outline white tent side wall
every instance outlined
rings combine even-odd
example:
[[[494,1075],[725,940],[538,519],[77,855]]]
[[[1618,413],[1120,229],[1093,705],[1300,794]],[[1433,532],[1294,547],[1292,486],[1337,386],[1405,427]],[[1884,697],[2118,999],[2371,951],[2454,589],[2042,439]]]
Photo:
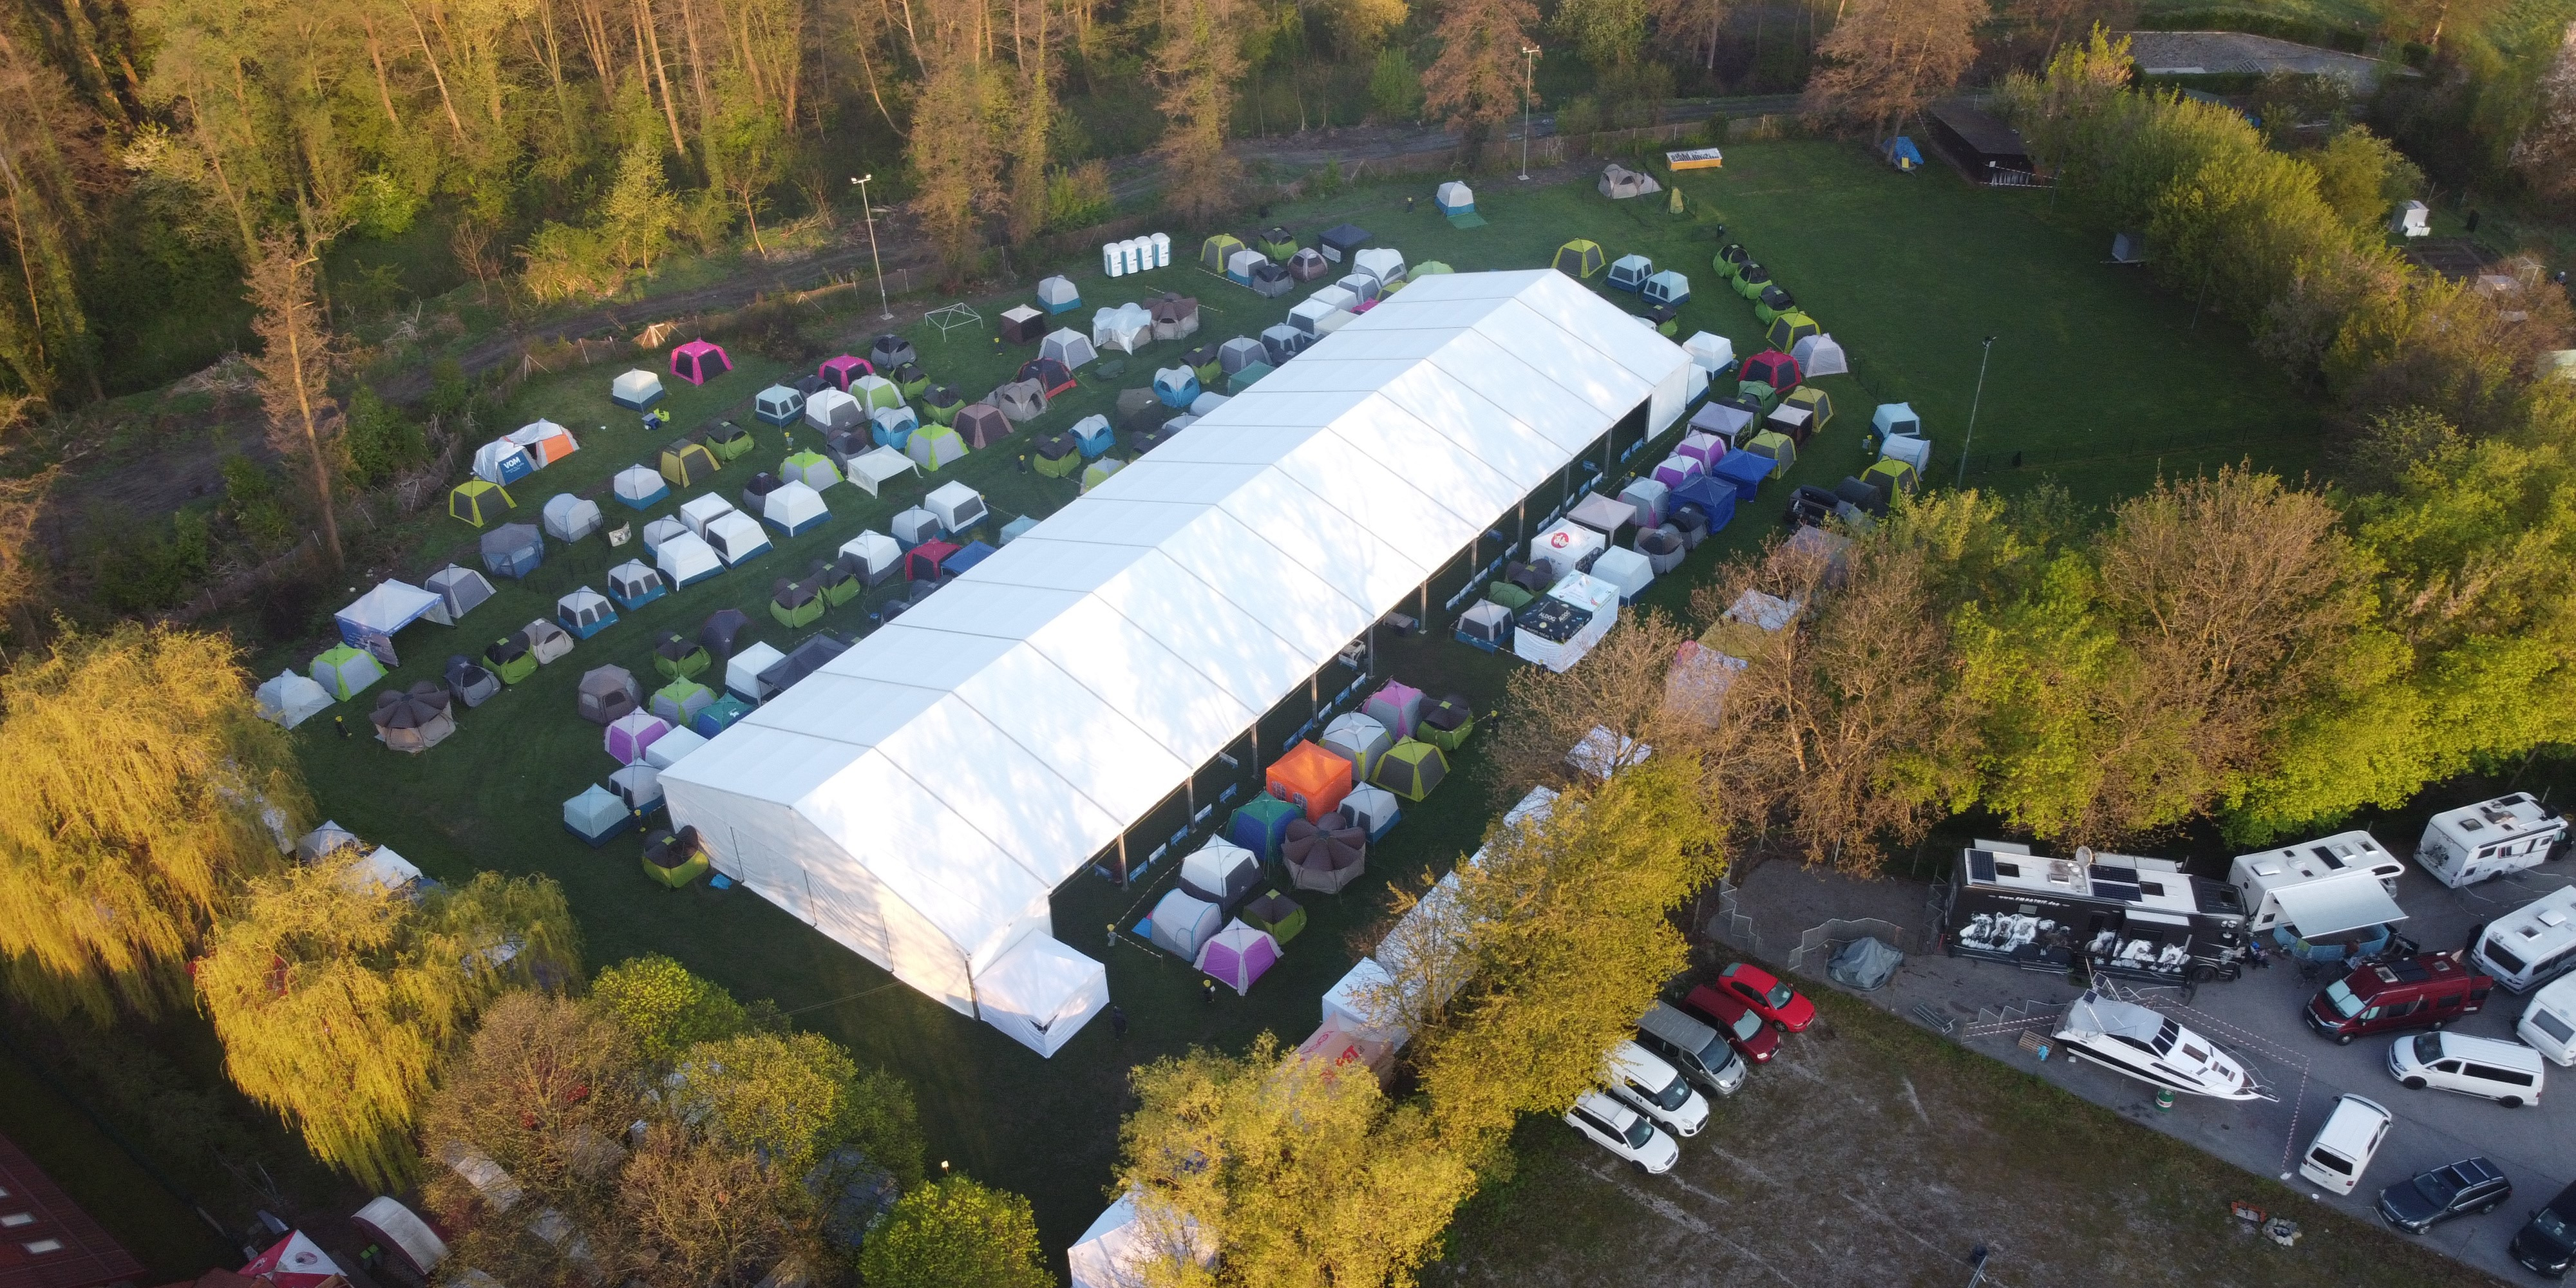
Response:
[[[1044,521],[675,766],[663,777],[674,824],[697,826],[717,867],[957,1010],[972,1013],[973,981],[1025,935],[1047,932],[1050,895],[1383,614],[1412,600],[1425,579],[1641,406],[1652,431],[1679,419],[1691,358],[1559,273],[1438,274],[1397,294]]]

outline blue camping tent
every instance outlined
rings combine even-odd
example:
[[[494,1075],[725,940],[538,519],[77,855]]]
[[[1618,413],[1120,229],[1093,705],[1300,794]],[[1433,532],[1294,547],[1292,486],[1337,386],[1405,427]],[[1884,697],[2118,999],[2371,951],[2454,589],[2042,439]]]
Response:
[[[1757,493],[1760,482],[1769,477],[1778,462],[1749,452],[1734,451],[1719,459],[1706,477],[1731,483],[1735,486],[1739,501],[1752,500]]]
[[[1723,529],[1731,519],[1738,501],[1740,483],[1704,474],[1692,477],[1684,486],[1672,492],[1670,499],[1675,508],[1684,503],[1696,504],[1707,518],[1707,531],[1712,534]]]
[[[1921,168],[1924,163],[1922,155],[1910,137],[1899,135],[1883,143],[1879,149],[1884,159],[1895,168],[1910,173]]]

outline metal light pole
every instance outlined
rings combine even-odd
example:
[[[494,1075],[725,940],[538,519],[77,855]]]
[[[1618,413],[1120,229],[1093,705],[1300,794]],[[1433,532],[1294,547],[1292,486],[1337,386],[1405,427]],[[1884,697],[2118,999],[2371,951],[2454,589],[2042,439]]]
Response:
[[[1981,1243],[1973,1247],[1970,1258],[1973,1272],[1968,1288],[1980,1288],[1986,1282],[1985,1267],[1991,1255],[1987,1246]]]
[[[872,205],[869,199],[867,185],[873,177],[872,173],[852,178],[851,182],[862,189],[863,215],[867,226],[871,248],[871,258],[880,292],[881,308],[881,320],[893,320],[893,315],[888,304],[882,276],[882,266],[873,229]]]
[[[1957,478],[1953,488],[1963,486],[1965,469],[1973,442],[1973,432],[1982,395],[1982,387],[1991,353],[1991,347],[1998,337],[1991,335],[1984,338],[1978,380],[1972,400],[1972,408]]]
[[[1524,46],[1521,51],[1525,57],[1524,114],[1523,142],[1520,172],[1517,177],[1521,182],[1530,179],[1527,168],[1529,143],[1531,131],[1532,91],[1534,81],[1534,59],[1541,51],[1537,46]]]

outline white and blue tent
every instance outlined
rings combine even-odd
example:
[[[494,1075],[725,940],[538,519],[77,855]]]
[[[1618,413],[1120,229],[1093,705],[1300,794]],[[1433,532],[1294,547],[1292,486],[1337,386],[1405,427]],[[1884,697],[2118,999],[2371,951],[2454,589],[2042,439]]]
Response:
[[[665,391],[657,374],[648,370],[632,369],[612,379],[611,402],[621,408],[637,411],[649,409],[663,398]]]
[[[668,497],[670,493],[668,483],[658,471],[639,464],[622,469],[612,480],[612,493],[619,502],[639,511],[646,510]]]
[[[1443,216],[1471,213],[1475,210],[1474,196],[1469,186],[1457,180],[1441,183],[1435,193],[1435,204]]]
[[[438,619],[446,614],[446,602],[441,596],[405,582],[388,579],[373,588],[334,615],[343,642],[360,647],[370,633],[389,637],[404,627],[423,618]]]

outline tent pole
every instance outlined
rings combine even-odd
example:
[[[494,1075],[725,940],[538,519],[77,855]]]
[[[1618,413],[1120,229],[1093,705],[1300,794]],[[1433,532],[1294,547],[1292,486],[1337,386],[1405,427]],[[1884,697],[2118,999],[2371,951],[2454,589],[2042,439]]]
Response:
[[[1130,872],[1126,836],[1122,832],[1118,842],[1118,858],[1119,882],[1122,887],[1130,885]]]

